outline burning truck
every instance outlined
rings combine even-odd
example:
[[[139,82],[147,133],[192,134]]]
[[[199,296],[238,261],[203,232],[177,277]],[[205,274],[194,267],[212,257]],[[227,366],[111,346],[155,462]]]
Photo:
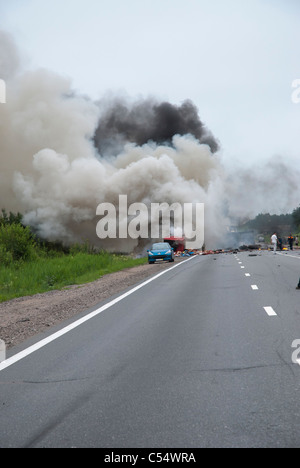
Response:
[[[169,243],[172,248],[173,248],[175,253],[180,252],[184,252],[186,249],[186,241],[184,237],[180,237],[170,236],[171,237],[164,238],[164,242]]]

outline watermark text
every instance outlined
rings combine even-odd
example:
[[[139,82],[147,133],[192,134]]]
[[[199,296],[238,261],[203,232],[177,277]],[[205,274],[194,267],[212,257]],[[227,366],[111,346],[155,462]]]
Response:
[[[6,346],[4,341],[0,339],[0,363],[6,360]]]
[[[128,206],[128,199],[127,195],[120,195],[118,207],[111,203],[101,203],[97,208],[96,214],[101,217],[96,229],[97,235],[100,239],[155,239],[166,238],[171,235],[180,236],[184,236],[189,244],[189,248],[201,248],[204,243],[204,203],[175,203],[171,204],[165,203],[151,203],[149,206],[144,203],[134,203]]]
[[[294,90],[292,93],[291,98],[293,103],[296,104],[300,104],[300,79],[295,79],[292,83],[292,87]]]
[[[0,79],[0,104],[6,104],[6,84],[4,80]]]
[[[291,347],[296,350],[292,353],[292,361],[294,364],[298,364],[300,367],[300,339],[295,339],[297,340],[294,340],[291,346]]]

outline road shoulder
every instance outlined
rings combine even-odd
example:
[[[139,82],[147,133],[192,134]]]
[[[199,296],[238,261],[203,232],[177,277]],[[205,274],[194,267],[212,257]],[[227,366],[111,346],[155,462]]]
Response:
[[[158,263],[154,265],[144,265],[124,270],[103,276],[94,282],[78,286],[71,286],[59,291],[53,291],[33,296],[19,298],[0,304],[0,338],[6,343],[7,349],[12,348],[21,344],[26,340],[34,336],[44,332],[50,328],[76,316],[84,311],[93,307],[111,297],[124,291],[130,287],[166,269],[170,268],[173,264],[165,263]],[[182,259],[176,259],[178,263]]]

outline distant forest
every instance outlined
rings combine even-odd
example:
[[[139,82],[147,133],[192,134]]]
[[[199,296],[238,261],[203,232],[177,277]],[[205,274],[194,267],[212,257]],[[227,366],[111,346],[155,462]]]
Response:
[[[281,232],[283,234],[287,235],[291,233],[300,233],[300,206],[290,214],[280,215],[260,214],[254,219],[249,221],[245,224],[242,225],[243,229],[255,230],[262,234],[268,234],[275,231]]]

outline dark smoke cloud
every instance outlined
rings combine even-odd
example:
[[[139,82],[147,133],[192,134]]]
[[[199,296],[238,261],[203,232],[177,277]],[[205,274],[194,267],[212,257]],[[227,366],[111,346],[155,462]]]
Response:
[[[135,143],[140,146],[152,141],[159,144],[172,146],[172,138],[176,135],[185,135],[190,134],[196,138],[200,143],[207,144],[214,154],[219,148],[218,142],[201,121],[198,114],[198,110],[192,102],[187,100],[180,106],[173,105],[168,102],[158,102],[151,98],[132,103],[127,102],[124,98],[116,98],[106,103],[101,102],[100,107],[105,109],[100,118],[98,127],[95,136],[95,144],[101,154],[112,154],[121,150],[121,147],[128,142]]]

